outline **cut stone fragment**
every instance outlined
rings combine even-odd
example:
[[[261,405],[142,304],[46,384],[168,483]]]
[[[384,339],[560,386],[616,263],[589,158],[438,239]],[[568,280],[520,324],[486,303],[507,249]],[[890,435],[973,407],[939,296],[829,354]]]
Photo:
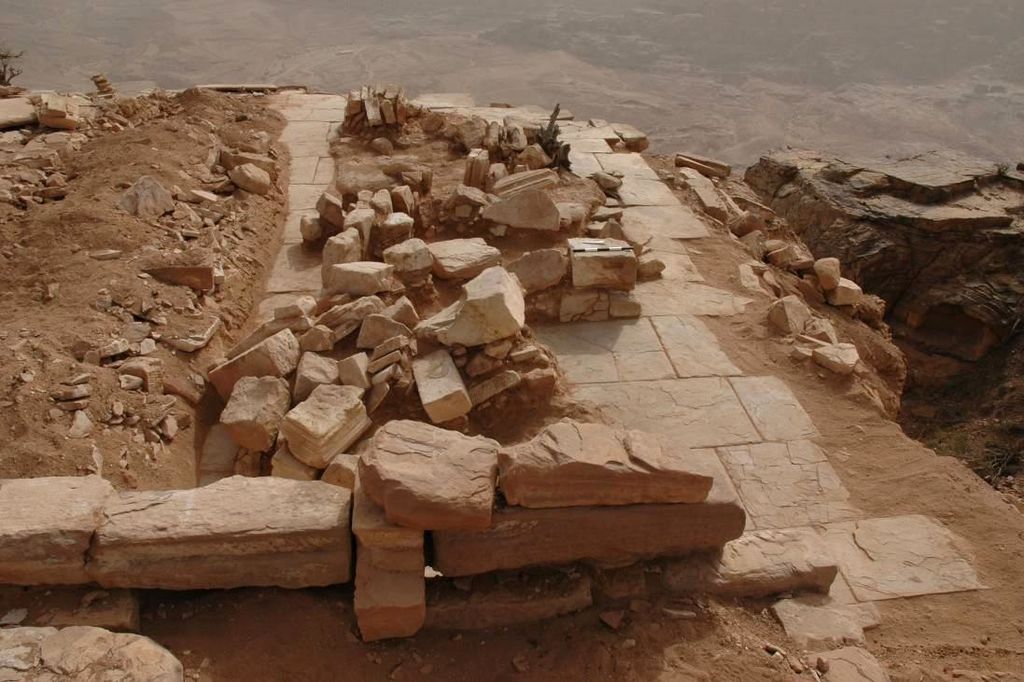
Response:
[[[458,589],[451,581],[433,580],[427,587],[427,610],[425,627],[432,629],[468,631],[501,628],[540,621],[583,610],[592,604],[591,581],[589,577],[581,573],[569,574],[559,571],[539,571],[512,576],[483,576],[473,579],[469,590]]]
[[[491,528],[480,531],[438,531],[433,533],[435,566],[444,576],[452,577],[541,565],[556,565],[585,560],[623,564],[656,557],[688,555],[693,552],[719,547],[743,534],[745,515],[725,472],[711,451],[691,451],[682,459],[682,466],[713,478],[714,484],[706,500],[692,504],[653,504],[536,509],[505,507],[494,510]]]
[[[362,260],[363,246],[360,234],[356,229],[348,229],[331,237],[326,241],[322,253],[322,277],[326,275],[331,266],[335,265],[358,262]]]
[[[356,619],[363,641],[370,642],[391,638],[410,637],[422,628],[426,618],[425,581],[422,567],[417,571],[391,571],[374,566],[367,551],[360,547],[357,556],[354,605]]]
[[[369,450],[362,455],[359,466],[359,481],[367,495],[383,508],[389,521],[405,527],[427,530],[448,529],[481,529],[489,527],[494,498],[498,445],[495,441],[481,437],[471,437],[415,421],[397,420],[386,423],[373,437]]]
[[[850,343],[835,343],[814,348],[812,352],[812,358],[816,364],[837,374],[844,375],[849,375],[854,372],[860,359],[856,346]]]
[[[691,168],[700,172],[707,177],[716,177],[724,179],[729,177],[733,168],[726,163],[705,157],[692,154],[686,154],[678,153],[675,158],[675,165],[678,167],[684,167]]]
[[[543,190],[528,190],[505,197],[483,209],[482,217],[495,223],[515,228],[549,231],[558,231],[560,227],[560,214],[554,201]]]
[[[102,511],[109,498],[115,494],[110,483],[98,476],[81,477],[49,477],[0,480],[0,583],[19,585],[52,584],[83,584],[92,581],[86,570],[86,557],[92,538],[102,519]]]
[[[291,453],[286,443],[280,443],[271,460],[271,476],[295,480],[306,481],[318,480],[319,472],[316,468],[311,467],[296,459]]]
[[[271,177],[266,171],[251,163],[245,163],[232,169],[228,172],[228,176],[234,184],[243,190],[259,195],[265,195],[269,192],[273,185]]]
[[[227,428],[222,424],[214,424],[210,429],[204,441],[199,464],[198,481],[199,485],[203,486],[234,474],[235,464],[240,448],[231,436]]]
[[[814,316],[804,301],[796,295],[790,295],[777,300],[769,307],[768,314],[769,323],[785,334],[798,334],[803,333],[805,327]]]
[[[176,209],[172,194],[157,180],[151,176],[146,175],[140,177],[123,195],[118,206],[130,214],[145,220],[155,219]]]
[[[432,422],[443,423],[467,414],[473,406],[461,376],[450,355],[446,350],[441,349],[424,356],[415,358],[412,363],[413,372],[422,404]]]
[[[335,230],[339,230],[343,228],[345,223],[344,208],[343,200],[327,192],[324,192],[317,201],[316,208],[320,221],[325,224],[332,226]]]
[[[371,208],[366,207],[362,208],[355,208],[345,217],[344,230],[353,229],[360,234],[364,250],[367,248],[371,241],[373,234],[373,229],[377,219],[376,212]]]
[[[649,503],[696,503],[706,499],[713,483],[710,477],[687,470],[682,464],[686,458],[664,451],[658,437],[638,431],[617,430],[601,424],[585,424],[569,420],[564,420],[546,428],[531,441],[503,449],[499,456],[501,489],[509,504],[533,508],[568,507],[591,505],[623,505]]]
[[[819,283],[822,289],[827,292],[837,288],[841,280],[841,265],[838,258],[830,257],[818,259],[814,264],[814,271],[818,278]]]
[[[291,399],[288,384],[282,379],[271,377],[243,377],[236,384],[226,406],[221,415],[221,422],[227,429],[233,439],[242,447],[255,452],[264,452],[271,448],[277,436],[280,423],[291,404]]]
[[[346,450],[368,429],[371,424],[362,400],[363,390],[352,386],[322,385],[315,387],[308,399],[288,412],[281,425],[281,434],[287,439],[290,450],[295,457],[306,464],[317,469],[323,469],[338,454]]]
[[[568,260],[563,249],[555,248],[548,248],[528,252],[508,264],[507,269],[517,277],[526,293],[531,293],[555,286],[561,282],[568,270]]]
[[[490,246],[481,238],[470,238],[468,239],[454,239],[431,243],[428,248],[433,257],[433,274],[441,279],[469,279],[475,277],[488,268],[501,263],[501,253],[497,248]]]
[[[844,278],[840,278],[836,286],[833,290],[826,292],[826,298],[829,304],[835,306],[840,306],[855,305],[860,301],[863,296],[863,292],[860,286],[848,279]]]
[[[474,407],[478,407],[499,394],[521,384],[522,378],[518,372],[511,370],[506,370],[475,384],[468,389],[470,399]]]
[[[371,261],[356,262],[332,265],[324,271],[323,288],[328,293],[345,293],[354,296],[365,296],[390,291],[393,287],[393,266],[383,263]]]
[[[402,242],[412,238],[414,230],[415,222],[411,216],[398,212],[393,212],[388,215],[379,228],[379,248],[383,249]]]
[[[874,604],[839,603],[832,598],[824,595],[804,595],[799,597],[781,600],[772,606],[772,610],[782,625],[788,637],[804,648],[833,645],[841,643],[865,643],[864,630],[880,625],[879,611]]]
[[[301,482],[273,477],[251,478],[234,476],[202,488],[177,491],[129,492],[109,501],[104,511],[104,520],[96,534],[90,554],[89,573],[103,587],[135,587],[151,589],[227,589],[246,586],[313,587],[347,582],[351,576],[351,539],[349,528],[352,494],[345,489],[318,482]]]
[[[558,186],[559,180],[558,174],[550,169],[540,169],[516,173],[500,179],[496,181],[492,189],[493,194],[503,198],[526,192]]]
[[[385,341],[395,337],[412,337],[412,331],[405,325],[382,314],[373,314],[366,317],[362,323],[356,344],[359,349],[371,349],[375,348]]]
[[[355,354],[338,362],[337,366],[339,378],[342,384],[348,386],[353,386],[362,389],[369,389],[371,384],[368,371],[369,359],[368,355],[364,352]]]
[[[151,680],[163,682],[178,682],[185,679],[183,666],[171,653],[149,638],[129,633],[113,633],[98,627],[75,625],[58,630],[54,627],[19,627],[0,630],[0,680]]]
[[[354,490],[358,473],[359,456],[343,453],[334,457],[322,474],[320,480],[326,483],[339,486],[350,490]]]
[[[421,239],[413,238],[385,249],[383,253],[384,262],[393,265],[396,273],[399,277],[411,284],[426,279],[433,266],[433,256],[427,244]]]
[[[299,340],[299,347],[301,352],[327,352],[332,350],[337,340],[334,330],[324,325],[315,325],[301,336]]]
[[[810,528],[752,531],[729,543],[719,552],[666,562],[662,567],[663,584],[668,591],[681,594],[705,593],[733,597],[761,597],[789,592],[811,591],[827,594],[838,573],[837,563],[815,530]]]
[[[416,329],[417,335],[450,346],[457,344],[469,347],[478,346],[515,335],[525,325],[525,303],[522,288],[517,279],[502,267],[491,267],[464,285],[461,299],[418,325]]]
[[[625,290],[632,290],[636,285],[638,262],[635,251],[625,242],[614,239],[593,240],[574,238],[569,240],[571,265],[573,286],[580,288],[595,288]]]
[[[293,395],[295,404],[305,400],[316,386],[324,384],[331,384],[338,383],[339,379],[338,363],[333,359],[314,353],[306,352],[301,357],[296,371]]]
[[[300,351],[298,342],[291,330],[285,329],[261,342],[249,350],[214,368],[208,374],[208,380],[217,390],[221,397],[225,400],[229,398],[237,381],[245,376],[260,376],[285,377],[297,368]]]
[[[711,180],[692,168],[684,167],[678,174],[685,184],[696,194],[700,207],[711,217],[722,222],[727,221],[729,214],[724,200]]]
[[[286,320],[292,318],[300,318],[312,316],[316,308],[317,303],[315,297],[308,295],[296,297],[290,304],[276,307],[273,312],[273,319],[278,320]]]
[[[352,522],[352,531],[359,542],[360,549],[365,548],[373,550],[371,558],[373,563],[380,568],[396,571],[418,570],[422,578],[424,555],[424,533],[420,530],[401,527],[386,520],[384,510],[371,500],[362,488],[357,471],[354,483],[353,498],[354,502]]]

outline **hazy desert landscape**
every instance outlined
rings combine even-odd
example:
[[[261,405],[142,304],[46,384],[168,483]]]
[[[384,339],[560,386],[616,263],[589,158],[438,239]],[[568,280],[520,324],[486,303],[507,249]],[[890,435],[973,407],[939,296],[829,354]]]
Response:
[[[276,2],[267,0],[208,2],[193,0],[9,0],[0,21],[0,33],[13,47],[26,51],[23,86],[87,90],[89,75],[104,71],[121,89],[183,88],[197,83],[240,80],[306,84],[334,92],[370,80],[400,82],[412,92],[471,92],[483,103],[496,100],[568,106],[577,116],[629,121],[648,130],[656,153],[685,148],[749,164],[768,148],[789,145],[863,156],[948,146],[1003,161],[1024,157],[1024,88],[1022,84],[1024,5],[1003,0],[979,0],[968,4],[943,0],[847,2],[843,0],[650,0],[636,4],[594,0],[571,3],[447,0],[426,3],[409,0]]]

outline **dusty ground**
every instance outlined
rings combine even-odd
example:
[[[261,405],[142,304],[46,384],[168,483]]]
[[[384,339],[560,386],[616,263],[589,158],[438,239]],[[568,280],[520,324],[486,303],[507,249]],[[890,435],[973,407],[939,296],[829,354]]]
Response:
[[[71,350],[79,342],[98,345],[127,334],[132,325],[146,321],[137,312],[139,301],[156,301],[150,331],[167,334],[187,329],[205,315],[220,315],[224,329],[205,350],[189,355],[158,343],[154,356],[163,360],[166,374],[191,392],[198,391],[192,376],[202,377],[205,367],[248,319],[270,255],[276,252],[283,199],[279,192],[267,197],[239,196],[221,203],[221,210],[238,214],[219,225],[227,278],[220,290],[211,297],[140,276],[139,259],[153,247],[164,252],[186,247],[172,224],[141,221],[116,207],[125,188],[143,175],[151,175],[167,187],[199,188],[196,178],[182,174],[205,162],[211,130],[227,144],[236,144],[263,130],[276,137],[282,125],[277,116],[254,101],[211,94],[188,93],[179,98],[159,99],[162,113],[132,129],[96,136],[66,160],[70,188],[65,199],[22,210],[0,204],[0,243],[4,244],[0,276],[0,337],[7,359],[0,370],[0,431],[8,438],[0,458],[0,477],[81,474],[96,467],[94,451],[102,458],[103,475],[119,486],[146,489],[194,486],[195,451],[203,432],[204,414],[186,399],[175,398],[181,432],[168,443],[143,443],[134,428],[103,425],[111,417],[114,400],[123,404],[127,414],[147,415],[149,397],[141,392],[120,390],[114,370],[77,362]],[[82,372],[93,373],[93,395],[87,412],[96,426],[88,439],[67,439],[71,416],[56,410],[48,395],[65,380]],[[95,260],[88,253],[102,249],[119,249],[122,253],[116,260]],[[56,284],[56,297],[45,301],[42,291]],[[212,232],[208,228],[196,242],[207,247]]]

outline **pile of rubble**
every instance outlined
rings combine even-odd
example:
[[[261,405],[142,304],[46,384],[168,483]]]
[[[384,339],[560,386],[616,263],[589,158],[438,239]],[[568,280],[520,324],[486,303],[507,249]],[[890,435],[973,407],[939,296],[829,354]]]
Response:
[[[409,103],[402,88],[395,86],[363,86],[360,90],[351,92],[348,97],[342,131],[348,135],[371,135],[379,137],[390,132],[400,131],[411,115],[418,113]]]

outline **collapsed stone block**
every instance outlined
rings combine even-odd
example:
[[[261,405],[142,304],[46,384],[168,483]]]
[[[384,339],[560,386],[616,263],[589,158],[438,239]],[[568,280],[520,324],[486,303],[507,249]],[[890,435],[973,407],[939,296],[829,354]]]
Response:
[[[384,249],[412,238],[414,230],[415,222],[413,218],[405,213],[394,212],[389,214],[380,226],[379,230],[378,245],[378,249]]]
[[[235,464],[241,449],[231,436],[226,426],[222,424],[213,424],[204,440],[199,462],[198,481],[199,486],[207,485],[223,478],[229,477],[235,473]]]
[[[482,217],[497,224],[507,225],[514,228],[548,231],[558,231],[560,227],[560,214],[553,200],[542,190],[528,190],[505,197],[483,209]]]
[[[860,359],[856,346],[850,343],[834,343],[814,348],[812,352],[812,357],[815,363],[839,375],[850,375],[855,371]]]
[[[467,414],[473,406],[462,378],[449,353],[445,350],[441,349],[427,355],[415,358],[412,363],[413,372],[422,404],[429,418],[435,423],[443,423]]]
[[[115,492],[110,483],[98,476],[81,477],[50,477],[0,480],[0,583],[17,585],[62,584],[68,585],[89,583],[91,579],[86,569],[86,558],[93,536],[101,521],[104,507]]]
[[[316,353],[306,352],[301,357],[296,371],[293,395],[293,403],[299,403],[305,400],[316,386],[324,384],[333,384],[339,382],[338,363],[334,360]]]
[[[635,251],[625,242],[614,239],[606,239],[596,240],[576,238],[569,240],[570,248],[570,258],[573,286],[580,288],[595,288],[625,290],[634,289],[637,280],[638,262]]]
[[[516,276],[526,293],[532,293],[558,285],[565,276],[568,270],[568,259],[563,249],[557,248],[548,248],[528,252],[509,263],[507,267],[508,271]]]
[[[331,226],[336,230],[342,229],[345,224],[344,205],[341,199],[325,191],[317,201],[316,208],[321,222]]]
[[[428,279],[433,266],[433,256],[424,240],[413,238],[385,249],[383,253],[384,262],[393,266],[396,274],[402,281],[412,286],[424,283]]]
[[[417,335],[429,339],[434,339],[447,346],[458,344],[469,347],[481,345],[514,335],[520,331],[525,323],[525,303],[522,288],[517,279],[502,267],[491,267],[463,286],[461,299],[418,325],[416,329]]]
[[[271,476],[294,480],[307,481],[317,480],[319,476],[319,470],[300,461],[292,455],[286,443],[280,443],[271,460]]]
[[[829,257],[816,260],[813,267],[819,283],[822,289],[827,292],[837,288],[841,279],[841,265],[838,258]]]
[[[622,505],[648,503],[696,503],[706,499],[713,482],[711,477],[690,471],[683,464],[686,458],[665,451],[658,437],[638,431],[617,430],[601,424],[585,424],[569,420],[563,420],[545,429],[531,441],[504,449],[500,452],[500,487],[509,504],[537,508],[595,505]]]
[[[428,248],[433,257],[433,274],[442,279],[469,279],[475,277],[488,268],[501,263],[501,253],[497,248],[490,246],[481,238],[471,238],[469,239],[452,239],[428,244]]]
[[[246,586],[313,587],[347,582],[351,578],[350,491],[319,482],[304,482],[272,477],[252,478],[234,476],[199,489],[123,493],[108,502],[90,551],[89,572],[93,580],[104,587],[134,587],[152,589],[227,589]]]
[[[355,354],[339,361],[337,367],[340,380],[343,385],[356,387],[362,389],[369,389],[371,385],[368,372],[369,356],[364,352]]]
[[[446,529],[481,529],[489,526],[494,499],[498,444],[487,438],[469,436],[409,420],[396,420],[385,424],[372,438],[370,448],[362,455],[359,465],[360,484],[370,498],[383,509],[388,521],[407,527],[425,530]]]
[[[270,449],[276,438],[281,420],[291,404],[288,384],[282,379],[271,377],[243,377],[236,384],[226,406],[221,415],[221,422],[228,430],[233,440],[242,447],[255,452],[263,452]]]
[[[287,440],[292,454],[302,462],[317,469],[324,469],[330,460],[353,444],[371,425],[362,400],[362,389],[351,386],[321,385],[314,388],[308,399],[288,412],[281,425],[281,433]]]
[[[266,195],[271,189],[273,185],[272,179],[268,173],[254,164],[246,163],[229,170],[228,175],[232,182],[241,189],[248,192],[259,195]]]
[[[768,320],[772,325],[785,334],[800,334],[813,317],[813,313],[802,299],[794,295],[790,295],[779,299],[770,306],[768,312]]]
[[[323,472],[320,479],[323,482],[342,487],[351,490],[355,490],[355,484],[358,473],[359,456],[343,453],[334,457]]]
[[[330,265],[324,273],[323,286],[326,293],[345,293],[354,296],[366,296],[389,291],[393,288],[393,266],[383,263],[370,261]]]
[[[300,353],[298,341],[290,330],[284,329],[259,343],[247,351],[209,371],[207,378],[223,399],[227,400],[238,380],[245,376],[260,376],[285,377],[297,368]]]
[[[325,244],[322,253],[322,281],[331,266],[362,261],[363,247],[362,239],[358,230],[348,229],[328,239]]]
[[[855,305],[861,300],[863,293],[861,287],[851,280],[844,278],[840,278],[836,286],[833,290],[826,292],[826,299],[830,305],[837,306]]]
[[[412,336],[412,331],[405,325],[381,314],[374,314],[366,317],[363,321],[356,344],[359,349],[370,349],[375,348],[385,341],[397,336],[406,337]]]

